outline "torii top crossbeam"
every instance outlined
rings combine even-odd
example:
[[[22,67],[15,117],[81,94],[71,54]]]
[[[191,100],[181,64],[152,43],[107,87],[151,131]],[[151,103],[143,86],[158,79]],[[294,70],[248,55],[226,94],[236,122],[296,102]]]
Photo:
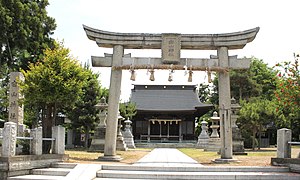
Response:
[[[181,49],[186,49],[209,50],[215,50],[219,47],[226,47],[229,49],[242,49],[247,43],[252,42],[255,38],[260,28],[258,27],[248,30],[230,33],[216,34],[175,34],[180,35],[181,41]],[[83,25],[83,27],[89,39],[95,41],[98,45],[100,47],[112,48],[115,45],[122,45],[126,49],[161,49],[162,44],[162,40],[163,34],[141,33],[121,33],[105,31],[96,29]]]

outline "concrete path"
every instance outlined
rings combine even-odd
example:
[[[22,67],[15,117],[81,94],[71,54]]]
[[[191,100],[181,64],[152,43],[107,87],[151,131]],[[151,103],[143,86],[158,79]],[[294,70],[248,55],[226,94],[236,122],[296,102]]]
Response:
[[[159,166],[163,167],[170,166],[182,166],[180,167],[187,166],[204,166],[200,164],[199,163],[188,156],[179,151],[179,150],[171,148],[155,148],[155,149],[135,163],[134,165],[147,166]]]

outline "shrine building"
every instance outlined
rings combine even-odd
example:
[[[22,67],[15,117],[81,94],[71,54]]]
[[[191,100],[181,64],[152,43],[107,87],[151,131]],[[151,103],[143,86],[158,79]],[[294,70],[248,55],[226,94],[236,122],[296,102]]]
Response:
[[[201,103],[195,85],[134,85],[131,94],[131,102],[136,104],[137,113],[133,120],[133,135],[135,140],[143,142],[179,142],[187,140],[196,140],[195,129],[195,118],[203,115],[213,108],[213,105]]]

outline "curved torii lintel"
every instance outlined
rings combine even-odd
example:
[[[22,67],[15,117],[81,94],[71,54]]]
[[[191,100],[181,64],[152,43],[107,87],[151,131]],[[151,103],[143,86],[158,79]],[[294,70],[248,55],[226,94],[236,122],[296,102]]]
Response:
[[[216,34],[178,34],[181,38],[181,49],[207,50],[215,50],[219,47],[226,47],[229,49],[242,49],[247,43],[252,42],[255,38],[260,28],[256,27],[248,30],[230,33]],[[95,41],[98,45],[100,47],[112,48],[115,45],[122,45],[126,49],[161,49],[162,41],[162,34],[138,33],[122,33],[105,31],[96,29],[83,25],[83,27],[89,39]],[[174,32],[170,34],[175,34]]]

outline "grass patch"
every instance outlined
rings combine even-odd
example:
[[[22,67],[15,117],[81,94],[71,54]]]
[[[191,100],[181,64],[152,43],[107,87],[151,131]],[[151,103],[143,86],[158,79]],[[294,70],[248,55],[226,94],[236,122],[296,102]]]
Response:
[[[300,149],[300,145],[292,145],[292,148],[299,149]]]
[[[97,159],[105,154],[101,153],[95,152],[88,152],[83,148],[75,148],[73,149],[69,149],[65,151],[66,152],[64,153],[69,155],[69,162],[102,162]],[[131,164],[136,162],[137,161],[145,155],[149,153],[152,149],[148,148],[149,149],[143,148],[139,148],[135,149],[131,149],[127,151],[117,151],[117,155],[121,156],[123,158],[121,161],[121,163]]]
[[[270,151],[262,152],[264,151],[259,151],[255,152],[253,151],[251,152],[247,152],[248,154],[248,156],[265,156],[276,157],[277,153],[277,152]]]
[[[205,151],[202,149],[186,148],[178,148],[178,150],[190,157],[197,161],[198,162],[204,165],[208,164],[212,164],[212,162],[211,161],[220,157],[221,156],[216,153],[218,152],[211,152]]]

